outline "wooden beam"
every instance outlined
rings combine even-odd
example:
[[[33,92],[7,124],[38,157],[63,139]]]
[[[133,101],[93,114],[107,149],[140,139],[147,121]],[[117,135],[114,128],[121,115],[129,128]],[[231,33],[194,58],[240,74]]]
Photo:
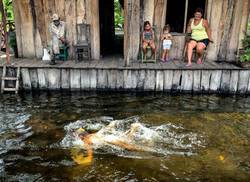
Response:
[[[90,1],[85,1],[86,3],[86,22],[92,26],[90,26],[91,38],[91,55],[92,59],[100,60],[100,33],[99,16],[99,0],[92,0]]]
[[[125,16],[124,29],[124,50],[125,66],[129,66],[130,64],[129,60],[136,60],[139,52],[140,40],[140,0],[125,0],[124,3]]]
[[[153,23],[156,27],[155,31],[156,37],[157,54],[159,57],[161,50],[161,45],[160,36],[162,32],[162,30],[166,22],[166,12],[167,4],[167,0],[156,0],[154,6],[154,23]]]
[[[6,58],[7,64],[10,64],[10,52],[8,42],[8,37],[7,24],[6,15],[6,11],[2,0],[0,0],[0,10],[2,17],[2,25],[4,33],[4,37],[6,50]]]
[[[148,21],[152,24],[153,24],[154,16],[154,0],[144,0],[144,2],[143,0],[144,4],[143,8],[144,6],[143,13],[143,23],[144,21]]]
[[[185,13],[184,20],[183,33],[187,32],[186,31],[187,21],[187,16],[188,8],[189,0],[185,0]]]

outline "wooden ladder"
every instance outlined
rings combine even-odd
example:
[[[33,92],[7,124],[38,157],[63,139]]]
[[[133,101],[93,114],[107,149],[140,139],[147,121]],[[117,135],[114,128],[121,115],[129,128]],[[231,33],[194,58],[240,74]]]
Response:
[[[20,67],[17,67],[17,71],[16,76],[6,76],[7,71],[7,67],[5,65],[3,68],[2,80],[1,87],[1,93],[3,93],[5,91],[11,91],[16,93],[17,95],[19,88],[19,83],[20,71]],[[15,81],[15,87],[6,87],[5,81]]]

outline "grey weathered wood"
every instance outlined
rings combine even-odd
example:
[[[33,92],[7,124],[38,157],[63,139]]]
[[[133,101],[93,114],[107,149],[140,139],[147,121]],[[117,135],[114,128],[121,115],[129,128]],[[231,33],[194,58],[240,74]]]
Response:
[[[22,84],[24,89],[31,90],[32,86],[31,88],[31,82],[29,73],[29,69],[25,68],[22,68],[21,71]]]
[[[124,22],[124,50],[125,60],[129,61],[130,59],[135,60],[137,59],[138,54],[139,50],[140,38],[140,0],[125,0],[124,3],[124,13],[125,17]],[[126,63],[126,65],[129,65],[129,63]]]
[[[117,70],[116,70],[111,69],[107,71],[108,86],[108,88],[113,90],[116,88],[116,84],[117,78],[116,80],[117,76]]]
[[[230,86],[230,80],[231,74],[230,70],[223,70],[222,75],[221,84],[220,88],[221,92],[229,92]]]
[[[19,90],[20,84],[20,73],[21,69],[19,66],[17,69],[16,79],[17,77],[16,82],[16,83],[15,90],[16,88],[15,93],[17,94]]]
[[[70,69],[70,89],[73,90],[80,90],[81,86],[81,73],[80,69]]]
[[[172,88],[173,72],[173,70],[165,70],[164,73],[164,89],[163,87],[164,91],[170,91]]]
[[[124,89],[131,89],[132,85],[132,79],[131,70],[125,70],[123,71],[124,75]]]
[[[48,83],[48,88],[52,90],[57,90],[61,88],[61,74],[60,69],[48,69],[47,81]]]
[[[230,93],[234,93],[237,92],[238,83],[239,79],[239,71],[236,71],[232,70],[231,73],[230,83],[230,87],[229,90],[230,88]]]
[[[247,94],[250,94],[250,81],[249,79],[248,87]]]
[[[3,79],[1,78],[6,76],[6,66],[4,66],[3,69],[1,77],[0,81],[1,79],[1,93],[3,93],[4,92],[5,82],[6,81],[2,80]]]
[[[163,91],[164,87],[164,72],[162,71],[156,71],[156,91]]]
[[[192,92],[193,88],[193,71],[189,70],[184,70],[183,72],[182,70],[182,75],[181,90],[183,91],[187,91]]]
[[[3,70],[4,69],[0,68],[0,77],[2,77],[3,75]],[[0,78],[0,86],[2,83],[2,79]]]
[[[107,78],[107,74],[106,70],[100,69],[97,71],[97,89],[103,89],[107,88],[107,80],[108,82]]]
[[[213,70],[215,71],[211,71],[210,87],[210,91],[215,92],[219,90],[220,89],[220,85],[222,72],[221,70]]]
[[[130,70],[125,70],[123,71],[124,75],[123,73],[124,83],[124,89],[136,89],[137,87],[137,80],[138,74],[137,70],[133,70],[129,69]]]
[[[123,67],[118,64],[114,66],[112,61],[107,64],[103,60],[102,63],[103,69],[100,65],[97,69],[100,61],[91,62],[87,65],[77,64],[77,65],[70,61],[52,67],[36,61],[25,59],[24,63],[25,63],[21,74],[24,79],[26,85],[26,89],[34,89],[38,88],[42,90],[49,89],[69,89],[71,86],[73,90],[76,89],[90,90],[103,89],[122,90],[126,89],[137,90],[144,90],[149,91],[153,90],[158,91],[181,90],[188,91],[193,90],[194,92],[203,91],[205,92],[210,91],[216,93],[223,91],[225,92],[236,93],[234,92],[245,94],[249,88],[248,89],[250,75],[249,70],[245,70],[237,67],[228,66],[224,68],[223,65],[228,63],[220,64],[216,63],[220,66],[217,68],[215,63],[212,67],[202,67],[197,67],[189,69],[173,67],[169,68],[168,64],[154,64],[154,67],[150,64],[139,65],[137,68],[129,67]],[[49,74],[49,70],[59,70],[55,75],[53,71]],[[19,66],[24,64],[16,62],[15,65]],[[23,69],[30,75],[24,75]],[[75,79],[77,83],[70,84],[70,81],[75,82]],[[0,62],[0,70],[2,70],[2,66]],[[21,82],[21,87],[23,88],[23,82]],[[57,78],[57,85],[54,85]],[[77,77],[75,71],[79,73]],[[30,83],[26,83],[28,78]],[[193,79],[193,83],[189,81]],[[203,77],[201,78],[201,71]]]
[[[38,83],[38,78],[37,69],[29,69],[30,75],[31,85],[33,89],[38,89],[39,85],[38,87],[39,84]]]
[[[241,70],[239,73],[239,81],[238,88],[238,92],[243,94],[246,93],[247,89],[248,89],[249,79],[250,71],[248,70]]]
[[[132,78],[131,83],[131,87],[132,89],[136,89],[137,88],[138,76],[138,70],[131,70],[131,76]]]
[[[90,70],[84,69],[85,70],[81,70],[81,89],[84,90],[89,90],[90,86]]]
[[[144,84],[146,77],[146,71],[144,70],[140,70],[139,74],[138,72],[137,88],[139,90],[143,90],[144,88]]]
[[[122,70],[117,70],[117,76],[116,85],[116,89],[119,90],[123,89],[124,81],[123,76],[124,78],[124,74]]]
[[[71,79],[70,74],[70,69],[61,69],[61,88],[64,89],[69,89],[70,87],[70,77]]]
[[[38,83],[39,89],[43,90],[48,89],[47,74],[47,69],[37,69],[38,81]]]
[[[90,72],[90,77],[89,75],[90,83],[90,88],[91,90],[95,90],[97,87],[97,70],[91,69]]]
[[[196,92],[200,92],[201,90],[201,70],[194,70],[193,73],[193,91]]]
[[[182,71],[180,70],[175,70],[173,71],[173,75],[172,88],[170,88],[174,91],[177,91],[181,89],[182,75]]]
[[[146,70],[146,76],[144,82],[144,90],[147,91],[151,91],[155,90],[156,83],[155,78],[156,78],[155,71],[153,70]]]
[[[2,80],[13,81],[15,81],[19,78],[15,77],[2,77]]]
[[[211,72],[211,71],[206,70],[202,70],[201,75],[201,91],[206,92],[208,92],[210,87]]]

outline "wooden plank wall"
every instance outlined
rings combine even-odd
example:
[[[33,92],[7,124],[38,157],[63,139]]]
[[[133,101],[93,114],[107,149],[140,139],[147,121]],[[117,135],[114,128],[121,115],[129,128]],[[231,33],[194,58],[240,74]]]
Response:
[[[34,57],[41,58],[42,56],[43,47],[47,47],[50,43],[51,40],[49,30],[49,25],[51,21],[51,18],[54,13],[57,13],[60,17],[63,22],[64,20],[66,24],[67,34],[67,38],[71,45],[76,44],[76,24],[84,22],[91,23],[91,33],[92,47],[95,47],[95,52],[92,53],[93,57],[99,59],[99,49],[97,43],[97,41],[99,45],[99,21],[95,20],[99,19],[98,14],[98,0],[87,1],[81,0],[20,0],[14,0],[13,2],[15,18],[16,29],[17,37],[18,49],[20,57],[25,57],[32,58]],[[73,56],[73,51],[71,46],[70,51],[70,55],[72,59]]]
[[[241,47],[241,41],[246,31],[248,18],[249,16],[250,0],[215,0],[217,1],[212,0],[208,0],[207,6],[209,11],[207,11],[208,19],[211,27],[213,39],[214,39],[214,44],[210,44],[208,49],[207,60],[216,60],[218,59],[223,60],[235,60],[235,56],[239,47]]]
[[[50,40],[48,29],[50,18],[53,13],[58,13],[68,26],[67,38],[73,45],[76,40],[76,32],[75,27],[76,23],[86,22],[91,24],[92,55],[94,59],[99,59],[100,53],[99,13],[99,0],[17,0],[13,0],[14,8],[16,28],[17,40],[19,55],[22,57],[41,57],[43,47],[49,44]],[[241,47],[241,40],[244,36],[246,30],[249,13],[250,4],[250,0],[207,0],[207,5],[206,14],[211,27],[214,41],[214,44],[210,44],[207,53],[207,60],[215,60],[219,59],[224,60],[234,60],[238,48]],[[131,47],[132,49],[131,53],[128,57],[132,59],[136,59],[139,51],[139,44],[140,38],[139,36],[141,28],[137,26],[142,26],[143,21],[148,20],[152,21],[152,24],[156,26],[158,31],[158,38],[165,23],[166,16],[167,0],[125,0],[125,43],[124,47],[125,51],[125,57],[127,57],[127,49]],[[131,28],[131,34],[127,35],[128,29]],[[180,52],[183,47],[177,46]],[[72,48],[70,51],[72,56]]]
[[[185,93],[220,93],[243,94],[250,94],[250,70],[229,70],[231,69],[223,70],[218,69],[204,70],[192,70],[170,69],[126,69],[92,68],[86,68],[82,69],[72,68],[21,68],[21,88],[27,90],[37,90],[35,89],[44,90],[80,90],[86,91],[95,90],[119,90],[142,91],[178,92]],[[0,73],[2,72],[2,68],[0,68]]]
[[[214,40],[214,44],[210,44],[208,48],[207,55],[207,60],[218,60],[216,59],[225,60],[235,60],[235,58],[238,48],[241,47],[241,41],[244,36],[246,30],[249,13],[250,4],[250,0],[207,0],[206,5],[206,16],[209,22],[212,32],[212,36]],[[142,23],[146,20],[150,20],[157,28],[158,38],[165,23],[166,18],[166,14],[167,0],[144,0],[143,10],[141,12],[144,14],[140,17],[143,17]],[[178,59],[182,57],[181,55],[177,56],[172,56],[177,52],[183,52],[184,40],[184,36],[177,38],[176,36],[176,43],[182,43],[179,45],[175,45],[171,51],[175,53],[170,53],[170,57]],[[158,42],[158,56],[160,51],[160,45]]]
[[[140,40],[140,0],[125,0],[124,3],[125,18],[124,27],[124,49],[125,59],[128,60],[133,59],[131,60],[136,60],[139,52]],[[126,64],[129,65],[129,63]]]

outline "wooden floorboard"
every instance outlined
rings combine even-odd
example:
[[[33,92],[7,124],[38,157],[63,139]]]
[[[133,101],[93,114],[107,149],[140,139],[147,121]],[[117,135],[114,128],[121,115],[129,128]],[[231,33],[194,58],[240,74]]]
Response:
[[[63,61],[59,61],[55,62],[58,64],[52,66],[40,60],[36,59],[12,59],[11,62],[12,65],[17,66],[31,68],[76,68],[87,69],[91,68],[106,69],[158,69],[160,70],[165,69],[163,70],[174,69],[172,70],[178,69],[203,70],[211,70],[209,69],[216,70],[220,69],[223,70],[239,70],[243,69],[231,63],[225,62],[218,62],[206,61],[202,63],[204,64],[199,65],[195,62],[193,62],[191,67],[184,67],[187,63],[180,60],[171,60],[167,62],[160,62],[158,59],[156,63],[142,63],[141,60],[134,60],[130,62],[130,66],[128,67],[124,67],[124,62],[122,58],[118,58],[112,57],[111,58],[107,58],[99,60],[95,60],[78,62],[76,64],[75,60]],[[0,67],[3,67],[6,63],[5,59],[2,58],[0,62]]]

